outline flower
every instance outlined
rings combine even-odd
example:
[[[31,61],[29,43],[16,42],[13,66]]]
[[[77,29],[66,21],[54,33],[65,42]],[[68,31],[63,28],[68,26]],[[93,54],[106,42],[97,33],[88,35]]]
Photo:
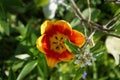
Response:
[[[58,9],[58,5],[65,3],[62,1],[64,0],[49,0],[48,5],[47,3],[44,7],[43,5],[43,12],[45,17],[49,19],[53,19],[55,16],[56,10]]]
[[[118,38],[109,36],[108,38],[107,36],[106,42],[105,42],[108,53],[109,53],[113,56],[115,60],[115,64],[118,65],[120,62],[119,63],[120,57],[120,39]]]
[[[92,52],[91,54],[89,49],[85,49],[83,54],[76,54],[76,58],[77,58],[74,63],[77,64],[81,63],[80,64],[80,66],[81,68],[87,66],[88,64],[88,66],[92,65],[92,62],[96,60],[93,56],[93,54]]]
[[[36,47],[39,48],[37,49],[44,53],[45,57],[46,57],[47,63],[49,67],[53,67],[58,63],[62,61],[69,61],[73,59],[74,58],[74,54],[73,54],[67,50],[66,46],[65,45],[65,40],[68,39],[75,44],[80,47],[84,45],[85,41],[85,37],[84,36],[81,32],[74,30],[73,31],[69,23],[63,20],[60,20],[56,22],[54,22],[46,20],[41,26],[41,36],[37,39],[36,43]]]
[[[87,72],[85,70],[82,76],[83,79],[85,79],[87,75]]]
[[[49,19],[50,19],[54,18],[56,11],[58,7],[58,4],[54,1],[56,0],[50,0],[48,4],[43,7],[43,12],[45,17]]]

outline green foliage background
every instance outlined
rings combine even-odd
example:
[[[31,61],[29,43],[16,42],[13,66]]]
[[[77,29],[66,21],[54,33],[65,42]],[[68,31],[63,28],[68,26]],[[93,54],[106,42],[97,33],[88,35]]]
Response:
[[[46,4],[47,4],[48,0],[0,0],[0,80],[78,80],[85,70],[87,73],[85,80],[119,80],[120,78],[120,65],[116,66],[114,62],[114,58],[109,54],[108,53],[105,46],[105,40],[107,36],[100,31],[97,31],[94,36],[95,46],[90,48],[92,53],[94,54],[96,58],[96,62],[93,62],[92,66],[88,66],[84,68],[80,68],[80,66],[76,65],[72,62],[66,63],[62,62],[57,65],[56,67],[52,68],[48,68],[46,62],[44,55],[40,52],[37,49],[35,45],[36,40],[40,35],[40,26],[43,21],[46,20],[43,13],[42,7]],[[102,0],[91,0],[91,9],[92,15],[91,19],[95,22],[100,24],[104,24],[116,15],[120,13],[120,4],[117,4],[113,2],[110,2]],[[83,32],[83,28],[81,27],[80,22],[79,20],[71,10],[67,9],[63,6],[59,5],[54,19],[52,19],[53,21],[63,19],[67,21],[71,24],[73,28],[79,31]],[[86,19],[88,17],[88,13],[87,0],[75,0],[76,3],[83,13]],[[120,34],[120,19],[115,26],[114,29],[118,31],[110,33]],[[23,54],[27,55],[24,59],[18,58],[19,56],[17,55],[25,55]],[[69,1],[65,0],[66,5],[71,5]],[[88,34],[90,34],[89,29],[88,27]]]

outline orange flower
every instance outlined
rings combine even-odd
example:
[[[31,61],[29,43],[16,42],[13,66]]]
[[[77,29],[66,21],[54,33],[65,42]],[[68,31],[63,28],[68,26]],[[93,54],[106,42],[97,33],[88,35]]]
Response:
[[[75,30],[72,30],[72,29],[69,23],[63,20],[60,20],[56,22],[52,22],[47,20],[41,25],[41,36],[37,39],[36,43],[36,47],[42,52],[43,52],[47,60],[47,63],[49,67],[53,67],[58,63],[61,61],[69,61],[73,59],[74,58],[74,54],[71,53],[66,49],[65,44],[65,40],[68,39],[75,44],[80,47],[84,45],[85,41],[85,38],[83,34],[82,33]]]

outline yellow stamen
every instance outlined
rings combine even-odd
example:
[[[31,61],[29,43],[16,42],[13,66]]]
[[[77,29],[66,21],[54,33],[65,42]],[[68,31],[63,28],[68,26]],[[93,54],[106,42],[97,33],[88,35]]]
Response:
[[[66,50],[65,44],[64,44],[67,37],[63,34],[58,33],[54,35],[50,38],[50,46],[51,50],[54,50],[56,52],[61,53]]]

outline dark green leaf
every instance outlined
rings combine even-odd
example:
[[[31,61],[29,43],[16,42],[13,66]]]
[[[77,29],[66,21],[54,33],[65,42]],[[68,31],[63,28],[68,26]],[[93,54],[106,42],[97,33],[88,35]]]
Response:
[[[82,77],[84,72],[84,68],[79,68],[76,73],[75,78],[74,76],[73,80],[80,80]]]
[[[9,73],[9,75],[8,80],[16,80],[15,74],[14,73],[12,69],[13,68],[10,68]]]
[[[43,54],[39,54],[38,57],[39,55],[38,60],[38,69],[41,76],[41,77],[46,78],[48,75],[48,69],[47,65],[46,60]]]
[[[6,12],[3,6],[4,5],[0,3],[0,19],[6,19]]]
[[[21,80],[28,74],[36,67],[37,63],[37,61],[33,61],[28,63],[24,66],[24,67],[20,73],[17,78],[17,80]]]
[[[23,62],[19,62],[13,65],[13,68],[12,66],[13,71],[17,71],[19,69],[23,66],[24,62],[22,61]]]
[[[3,20],[0,20],[0,25],[3,30],[4,33],[9,36],[10,32],[10,30],[9,23]]]
[[[19,21],[18,23],[18,27],[16,27],[16,28],[20,34],[24,37],[26,33],[26,28],[23,24],[23,23]]]
[[[0,2],[3,6],[5,10],[10,12],[15,13],[15,12],[18,13],[23,13],[25,10],[24,5],[23,5],[21,0],[0,0]]]

